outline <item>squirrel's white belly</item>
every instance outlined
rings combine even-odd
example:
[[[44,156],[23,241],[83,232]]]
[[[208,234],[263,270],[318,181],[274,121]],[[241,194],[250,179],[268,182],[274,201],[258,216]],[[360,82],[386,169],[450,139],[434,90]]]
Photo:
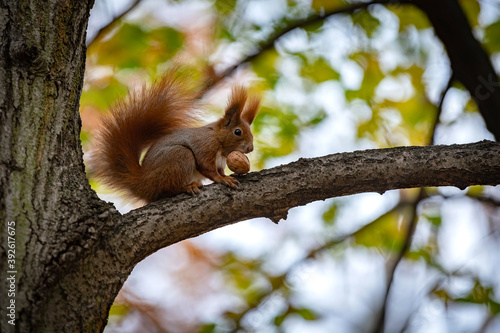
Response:
[[[191,178],[191,183],[197,181],[201,182],[202,181],[207,178],[201,174],[201,173],[197,171],[199,170],[195,170],[192,175]]]
[[[224,170],[226,166],[226,158],[221,155],[221,153],[217,153],[216,158],[216,168],[218,169],[222,169]],[[194,170],[194,171],[191,177],[191,182],[193,182],[197,181],[201,182],[205,180],[204,184],[207,184],[206,180],[208,180],[208,178],[202,175],[198,170]]]
[[[216,157],[216,165],[217,169],[221,169],[224,170],[226,166],[226,157],[223,157],[220,152],[217,152]]]

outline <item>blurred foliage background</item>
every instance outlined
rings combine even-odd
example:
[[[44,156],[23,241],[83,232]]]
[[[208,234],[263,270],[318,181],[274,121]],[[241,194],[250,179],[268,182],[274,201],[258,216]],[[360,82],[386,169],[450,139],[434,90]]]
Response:
[[[83,125],[81,140],[87,158],[91,154],[94,135],[100,118],[114,101],[125,96],[128,91],[152,80],[174,63],[182,63],[206,91],[207,120],[220,115],[231,86],[238,82],[263,97],[263,106],[253,126],[256,149],[250,156],[253,171],[308,157],[361,149],[412,145],[447,144],[492,139],[469,93],[459,84],[450,81],[451,72],[448,57],[424,13],[410,5],[391,4],[367,6],[351,0],[134,0],[96,0],[89,25],[87,68],[80,109]],[[291,210],[288,219],[277,226],[264,218],[243,222],[161,250],[138,265],[111,307],[108,332],[500,332],[500,191],[498,187],[436,188],[391,191],[382,195],[371,193],[327,200]],[[500,69],[500,4],[495,0],[459,0],[477,39],[482,43],[498,73]],[[133,209],[95,181],[88,169],[89,181],[103,199],[113,201],[122,212]],[[359,9],[320,18],[325,14],[359,5]]]

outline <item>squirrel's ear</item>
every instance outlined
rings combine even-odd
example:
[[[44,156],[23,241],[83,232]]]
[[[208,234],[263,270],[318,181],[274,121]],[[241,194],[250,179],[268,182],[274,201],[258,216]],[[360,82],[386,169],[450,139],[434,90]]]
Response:
[[[247,98],[247,94],[246,89],[240,86],[235,86],[237,87],[233,87],[231,95],[227,105],[224,117],[223,116],[225,126],[229,126],[232,123],[236,123],[240,119],[242,112],[244,106]]]
[[[253,96],[249,101],[246,106],[241,116],[242,119],[246,121],[249,125],[252,123],[256,116],[258,112],[260,105],[260,98],[258,97]]]

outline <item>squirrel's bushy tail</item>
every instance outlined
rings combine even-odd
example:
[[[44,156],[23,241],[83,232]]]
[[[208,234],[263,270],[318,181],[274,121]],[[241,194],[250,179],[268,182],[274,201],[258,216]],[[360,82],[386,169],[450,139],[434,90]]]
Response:
[[[164,74],[149,87],[144,86],[137,91],[131,92],[128,96],[111,107],[110,115],[103,119],[97,138],[96,148],[91,160],[92,172],[107,185],[115,189],[124,191],[133,196],[137,196],[137,191],[142,181],[142,172],[140,162],[141,155],[154,141],[176,129],[194,126],[198,119],[195,108],[197,92],[189,83],[184,72],[180,73],[175,70],[171,70]]]

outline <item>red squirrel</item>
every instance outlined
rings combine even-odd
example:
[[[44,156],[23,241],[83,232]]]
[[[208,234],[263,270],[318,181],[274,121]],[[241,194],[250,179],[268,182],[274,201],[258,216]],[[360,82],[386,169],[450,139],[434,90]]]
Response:
[[[260,99],[255,97],[248,99],[246,89],[238,86],[233,88],[223,117],[216,121],[200,127],[194,127],[198,118],[196,109],[198,92],[189,86],[185,77],[172,70],[166,72],[150,86],[129,94],[127,98],[114,105],[109,116],[104,118],[97,139],[96,149],[91,162],[97,177],[110,187],[124,191],[128,197],[140,199],[148,203],[184,192],[194,195],[199,194],[203,179],[208,178],[217,183],[222,183],[232,188],[236,187],[238,182],[235,178],[225,175],[226,156],[233,151],[248,153],[253,150],[253,138],[250,127],[259,109]],[[141,156],[146,151],[142,160]]]

